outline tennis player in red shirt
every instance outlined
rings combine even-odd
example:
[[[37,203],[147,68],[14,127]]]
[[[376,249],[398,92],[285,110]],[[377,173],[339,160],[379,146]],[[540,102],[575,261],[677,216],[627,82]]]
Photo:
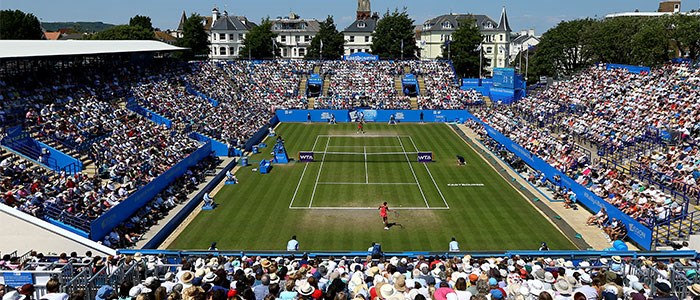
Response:
[[[380,215],[382,219],[385,226],[384,228],[385,230],[389,230],[388,223],[388,213],[390,210],[387,204],[387,202],[383,202],[383,204],[378,208],[380,212]]]

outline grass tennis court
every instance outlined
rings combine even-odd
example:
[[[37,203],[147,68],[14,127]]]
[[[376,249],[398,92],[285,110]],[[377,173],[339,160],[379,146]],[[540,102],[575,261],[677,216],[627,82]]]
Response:
[[[355,124],[304,124],[288,123],[279,125],[276,132],[284,138],[288,154],[296,160],[286,165],[275,165],[269,175],[251,171],[256,165],[243,168],[236,174],[241,183],[225,187],[214,197],[218,207],[212,211],[202,211],[168,248],[175,249],[205,249],[215,240],[220,250],[284,250],[287,239],[296,234],[302,250],[340,250],[365,251],[373,241],[381,243],[384,251],[445,251],[452,236],[456,237],[462,250],[537,249],[541,241],[546,241],[551,249],[576,249],[573,244],[445,124],[411,124],[391,125],[370,123],[365,126],[366,134],[357,134]],[[399,214],[390,214],[391,230],[385,230],[376,208],[384,201]],[[274,137],[266,140],[268,146],[250,160],[270,159]],[[314,151],[314,162],[305,163],[296,161],[298,151]],[[417,152],[432,152],[434,162],[418,163]],[[463,155],[468,162],[466,166],[456,166],[456,155]]]

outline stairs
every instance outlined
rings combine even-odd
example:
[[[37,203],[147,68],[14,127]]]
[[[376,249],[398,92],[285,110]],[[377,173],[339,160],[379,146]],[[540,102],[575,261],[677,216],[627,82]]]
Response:
[[[307,108],[310,109],[314,109],[315,105],[315,101],[316,99],[315,97],[313,98],[308,98],[308,104]]]
[[[315,65],[313,71],[314,74],[320,74],[321,70],[321,66],[319,65]]]
[[[411,73],[412,70],[411,69],[409,66],[404,66],[404,70],[403,68],[404,74],[407,74]]]
[[[418,108],[417,97],[410,97],[410,101],[411,109],[413,110],[417,110]]]
[[[395,76],[395,88],[398,94],[403,96],[404,95],[403,92],[401,76]]]
[[[417,76],[418,88],[418,94],[421,95],[426,95],[427,93],[424,77],[421,75],[422,76]]]
[[[489,98],[491,97],[485,96],[483,96],[483,99],[486,106],[489,107],[493,106],[493,101]]]
[[[689,241],[690,235],[697,234],[697,229],[700,228],[700,219],[691,217],[695,215],[694,213],[687,218],[682,220],[676,220],[664,225],[657,226],[655,227],[653,236],[657,237],[656,245],[652,246],[664,246],[673,241]]]
[[[47,138],[43,136],[35,135],[33,138],[58,150],[66,154],[78,159],[83,165],[83,169],[82,173],[92,176],[97,174],[97,167],[92,159],[90,159],[86,152],[81,153],[73,149],[69,149],[69,148],[51,139]]]
[[[327,96],[330,84],[331,76],[325,76],[323,81],[323,85],[321,93],[322,96]]]
[[[306,91],[308,84],[308,76],[304,75],[303,77],[302,75],[298,88],[298,95],[302,95],[306,96]]]

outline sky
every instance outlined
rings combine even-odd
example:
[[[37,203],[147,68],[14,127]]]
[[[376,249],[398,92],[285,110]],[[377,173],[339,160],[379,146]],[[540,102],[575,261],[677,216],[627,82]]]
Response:
[[[138,14],[150,16],[154,26],[163,30],[176,28],[183,9],[189,14],[195,12],[204,15],[211,15],[212,8],[216,6],[221,10],[227,10],[230,15],[245,15],[250,21],[258,22],[265,17],[287,16],[292,11],[305,18],[325,19],[327,15],[333,15],[336,23],[341,31],[354,20],[358,0],[273,0],[251,1],[225,0],[0,0],[0,9],[16,9],[35,14],[42,22],[71,21],[100,21],[113,24],[127,24],[130,17]],[[421,24],[427,19],[452,12],[459,13],[485,14],[498,21],[502,7],[506,7],[511,27],[515,31],[523,29],[535,29],[538,36],[561,21],[588,17],[599,18],[611,13],[634,11],[657,11],[659,0],[653,0],[518,0],[514,1],[496,0],[408,0],[404,1],[388,0],[371,0],[372,10],[381,14],[388,10],[406,7],[410,16],[415,20],[415,24]],[[682,2],[682,12],[699,8],[700,4],[698,0]]]

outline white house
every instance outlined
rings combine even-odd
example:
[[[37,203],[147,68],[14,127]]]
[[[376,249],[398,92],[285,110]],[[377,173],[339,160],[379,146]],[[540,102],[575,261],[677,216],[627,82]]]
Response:
[[[291,59],[303,59],[307,53],[307,49],[313,39],[320,29],[320,25],[318,21],[314,19],[301,19],[296,13],[291,13],[289,17],[272,20],[272,31],[278,35],[276,39],[277,52],[282,58]]]
[[[512,35],[510,49],[510,61],[513,62],[521,51],[528,51],[529,47],[534,47],[539,44],[540,38],[535,35],[534,29],[527,30],[522,30],[518,33],[515,33]]]
[[[216,7],[212,11],[212,23],[210,31],[210,57],[214,59],[234,59],[240,57],[246,57],[247,53],[240,53],[246,35],[250,29],[256,26],[256,24],[247,20],[245,16],[229,16],[225,10],[221,15]]]
[[[456,31],[461,21],[471,18],[479,29],[484,37],[482,47],[484,58],[484,69],[491,72],[494,67],[509,67],[509,56],[511,45],[511,29],[508,20],[505,7],[504,6],[498,23],[486,15],[460,14],[453,14],[443,15],[426,21],[420,29],[420,36],[417,43],[420,48],[421,59],[431,60],[442,56],[442,49],[448,45],[448,41],[452,41],[452,33]]]
[[[373,40],[372,34],[374,33],[379,16],[376,13],[372,14],[370,0],[358,0],[358,6],[356,20],[346,28],[343,32],[345,42],[344,47],[344,54],[348,55],[359,52],[365,52],[370,53]]]

